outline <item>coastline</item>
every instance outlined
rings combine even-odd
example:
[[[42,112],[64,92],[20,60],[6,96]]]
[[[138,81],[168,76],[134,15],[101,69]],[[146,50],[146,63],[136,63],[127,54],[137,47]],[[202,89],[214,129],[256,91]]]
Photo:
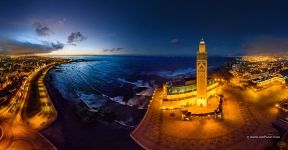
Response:
[[[41,112],[44,110],[40,107],[44,107],[40,105],[38,109],[41,109],[38,111],[32,110],[32,111],[26,114],[22,114],[22,118],[27,122],[29,122],[29,124],[32,128],[37,130],[40,131],[50,126],[56,119],[58,114],[53,104],[45,86],[42,86],[43,89],[45,93],[46,99],[48,99],[46,102],[52,110],[49,117],[48,117],[46,121],[42,121],[44,122],[40,125],[38,125],[38,121],[41,116],[42,113],[45,114],[46,112]],[[57,64],[53,64],[53,65],[48,66],[45,68],[40,72],[39,77],[36,77],[36,79],[33,79],[32,84],[36,84],[40,82],[40,84],[44,84],[43,80],[40,80],[40,78],[44,79],[49,71],[50,70],[56,66],[57,66]],[[31,103],[31,97],[33,96],[30,96],[30,101],[26,102],[24,108],[25,109],[32,105],[35,105],[35,101],[34,99],[34,103]],[[32,116],[28,117],[29,115],[29,113],[35,113],[35,112],[37,113]],[[29,106],[29,102],[30,102],[30,104]],[[34,91],[29,91],[32,92]],[[37,86],[39,86],[38,84]],[[38,103],[40,103],[39,101]],[[37,114],[38,112],[38,116]],[[34,123],[33,121],[34,119]]]
[[[60,64],[51,69],[48,73],[44,81],[46,88],[53,103],[58,113],[57,119],[47,128],[40,133],[44,136],[60,150],[65,149],[82,149],[80,148],[89,149],[144,149],[139,145],[132,139],[130,135],[134,129],[138,126],[140,122],[143,118],[145,114],[146,110],[141,110],[144,111],[143,115],[138,122],[134,127],[125,126],[116,120],[112,123],[104,122],[101,121],[86,123],[81,122],[85,119],[85,115],[79,116],[75,110],[75,103],[69,99],[65,99],[60,92],[53,83],[55,80],[53,75],[50,71],[59,69]],[[129,113],[133,111],[131,107],[124,105],[119,104],[113,101],[108,101],[106,105],[107,105],[109,110],[114,110],[121,116]],[[223,72],[223,66],[215,68],[212,72]],[[80,62],[78,61],[72,61],[67,62],[69,63]]]
[[[44,82],[47,90],[55,108],[57,109],[58,115],[55,121],[51,125],[40,133],[44,136],[60,150],[63,149],[80,149],[82,148],[87,149],[91,149],[91,147],[95,147],[95,149],[141,149],[141,147],[137,144],[130,138],[130,134],[133,129],[121,127],[110,124],[104,124],[100,122],[92,123],[88,124],[82,123],[80,119],[76,114],[74,110],[75,104],[68,100],[64,99],[60,92],[52,85],[53,79],[50,73],[48,72]],[[110,142],[112,144],[106,144]],[[97,143],[95,146],[95,142]]]

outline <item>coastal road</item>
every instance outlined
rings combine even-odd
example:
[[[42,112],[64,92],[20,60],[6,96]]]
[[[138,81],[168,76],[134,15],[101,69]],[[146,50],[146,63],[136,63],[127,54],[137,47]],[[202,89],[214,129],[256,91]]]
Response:
[[[53,66],[52,64],[51,66],[44,68],[39,78],[35,78],[37,79],[33,82],[37,82],[37,84],[36,85],[39,92],[38,95],[39,95],[39,99],[37,99],[40,103],[40,111],[35,115],[33,117],[23,118],[28,125],[32,128],[37,130],[41,130],[49,126],[57,117],[57,112],[51,100],[44,84],[44,80],[47,73]]]
[[[13,98],[11,98],[11,100],[9,104],[5,107],[0,110],[0,114],[2,118],[10,118],[16,113],[17,109],[19,109],[21,101],[23,101],[26,97],[25,92],[26,94],[25,90],[28,90],[30,84],[26,82],[28,81],[26,80],[25,80],[22,85],[18,90]]]
[[[51,150],[56,148],[46,139],[39,133],[35,130],[32,129],[23,121],[21,115],[22,117],[23,110],[25,103],[28,99],[28,95],[30,91],[32,79],[43,69],[47,68],[47,66],[43,66],[45,67],[38,69],[29,76],[28,80],[23,82],[23,84],[12,99],[11,100],[10,104],[5,108],[4,108],[0,111],[2,120],[1,118],[0,126],[2,133],[1,137],[0,138],[0,149],[23,149],[24,146],[25,148],[26,149],[41,149],[45,148]]]

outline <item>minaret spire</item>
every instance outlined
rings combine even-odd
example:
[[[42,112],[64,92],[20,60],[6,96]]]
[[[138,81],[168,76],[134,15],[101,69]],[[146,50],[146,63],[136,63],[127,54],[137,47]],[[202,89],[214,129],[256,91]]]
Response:
[[[200,43],[204,44],[205,42],[203,36],[202,37]]]
[[[207,69],[207,56],[205,43],[202,36],[202,38],[199,45],[199,49],[197,53],[197,64],[196,62],[197,70],[197,79],[196,77],[197,83],[197,104],[198,106],[202,106],[206,107],[207,105]]]
[[[199,52],[202,53],[206,53],[206,49],[205,42],[203,39],[203,36],[202,38],[199,45]]]

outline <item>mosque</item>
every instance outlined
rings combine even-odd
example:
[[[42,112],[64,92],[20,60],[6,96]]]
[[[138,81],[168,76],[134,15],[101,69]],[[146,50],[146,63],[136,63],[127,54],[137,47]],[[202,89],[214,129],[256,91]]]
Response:
[[[208,68],[207,55],[205,42],[202,37],[199,46],[199,50],[197,51],[197,55],[196,68],[197,66],[196,80],[187,80],[181,83],[172,82],[167,82],[163,84],[163,96],[162,107],[161,105],[162,110],[179,109],[184,112],[191,114],[205,114],[214,113],[219,107],[220,102],[223,103],[220,100],[219,93],[220,95],[222,85],[221,82],[218,82],[213,79],[208,79]]]

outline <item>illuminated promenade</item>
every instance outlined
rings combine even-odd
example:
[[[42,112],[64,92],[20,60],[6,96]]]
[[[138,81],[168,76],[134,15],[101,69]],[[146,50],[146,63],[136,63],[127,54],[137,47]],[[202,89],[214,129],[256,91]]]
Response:
[[[192,149],[199,150],[203,149],[207,150],[212,149],[264,149],[273,143],[271,138],[252,139],[251,136],[268,136],[269,133],[274,133],[271,123],[275,120],[278,110],[273,106],[276,102],[288,96],[288,89],[277,85],[271,87],[255,93],[252,89],[242,89],[238,87],[232,86],[228,83],[223,88],[224,101],[223,102],[223,120],[217,120],[212,117],[196,117],[192,118],[192,121],[185,121],[181,120],[181,114],[180,110],[161,110],[160,108],[162,100],[162,93],[161,89],[157,89],[150,104],[145,116],[136,129],[131,133],[131,137],[141,146],[146,149]]]
[[[56,149],[50,142],[39,133],[36,131],[42,129],[44,125],[39,125],[43,122],[47,122],[47,125],[53,121],[57,115],[48,95],[44,85],[43,80],[48,70],[56,64],[51,64],[53,65],[46,66],[42,68],[35,71],[23,84],[11,101],[10,104],[0,110],[1,117],[1,121],[0,125],[2,133],[0,140],[0,149],[24,149],[22,148],[29,149],[42,149],[44,148],[50,150]],[[30,118],[31,124],[27,126],[27,122],[23,120],[22,114],[23,115],[26,102],[30,100],[29,98],[29,94],[31,91],[32,82],[35,77],[40,74],[40,78],[38,80],[38,87],[42,89],[40,95],[44,96],[39,100],[42,100],[41,110],[40,115]],[[46,104],[50,104],[48,109]],[[46,114],[48,110],[49,114]],[[39,120],[39,124],[37,123]]]
[[[28,125],[32,128],[37,130],[41,130],[49,126],[57,117],[57,112],[52,102],[44,84],[44,80],[47,73],[53,66],[54,65],[52,65],[43,69],[41,73],[39,78],[38,78],[33,82],[37,82],[37,86],[38,92],[38,99],[37,99],[40,104],[40,110],[38,113],[31,117],[26,117],[26,116],[22,114],[22,117]],[[36,91],[31,91],[34,92]]]

